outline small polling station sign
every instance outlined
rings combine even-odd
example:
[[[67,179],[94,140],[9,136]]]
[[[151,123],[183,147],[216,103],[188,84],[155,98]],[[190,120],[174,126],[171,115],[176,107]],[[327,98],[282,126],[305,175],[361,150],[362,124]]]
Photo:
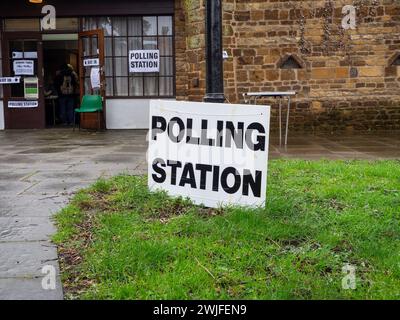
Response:
[[[8,104],[8,108],[18,109],[29,108],[37,108],[39,105],[38,101],[9,101]]]
[[[7,84],[19,84],[20,82],[21,77],[0,77],[0,85]]]
[[[83,63],[84,67],[99,66],[100,64],[100,60],[99,58],[96,58],[92,59],[84,59]]]
[[[269,140],[270,106],[264,106],[166,101],[153,99],[150,103],[150,128],[148,162],[148,184],[151,191],[162,190],[173,196],[189,197],[194,203],[211,207],[217,207],[227,205],[249,206],[253,207],[264,206],[266,199],[268,153]]]
[[[155,73],[159,72],[160,68],[160,54],[159,50],[131,50],[129,53],[129,67],[130,73],[151,73],[155,72]]]

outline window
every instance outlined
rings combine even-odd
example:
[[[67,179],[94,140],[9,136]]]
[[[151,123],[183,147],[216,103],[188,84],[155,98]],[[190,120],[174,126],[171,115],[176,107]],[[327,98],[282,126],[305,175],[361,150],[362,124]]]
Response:
[[[100,28],[104,30],[105,38],[105,71],[108,97],[172,97],[175,95],[174,88],[174,58],[173,35],[173,21],[172,16],[134,16],[130,17],[104,17],[84,18],[82,25],[84,31],[92,30]],[[147,50],[156,49],[160,50],[160,73],[129,73],[128,56],[130,50],[140,50],[142,49]]]
[[[23,60],[29,56],[29,60],[33,60],[33,76],[21,76],[21,83],[11,85],[11,97],[18,98],[24,98],[24,79],[26,78],[33,77],[38,74],[38,45],[36,40],[10,40],[9,43],[9,53],[8,51],[9,58],[8,60],[10,64],[10,70],[14,70],[13,65],[16,61]],[[11,77],[18,76],[14,71],[12,71],[10,75]]]

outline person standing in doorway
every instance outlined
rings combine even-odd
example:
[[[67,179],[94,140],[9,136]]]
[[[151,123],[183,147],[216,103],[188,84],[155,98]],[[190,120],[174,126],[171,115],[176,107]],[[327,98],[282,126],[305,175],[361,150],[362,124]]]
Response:
[[[61,69],[55,80],[55,85],[57,89],[59,98],[60,118],[63,125],[73,125],[75,102],[75,96],[76,90],[78,86],[78,78],[71,65],[64,64]]]

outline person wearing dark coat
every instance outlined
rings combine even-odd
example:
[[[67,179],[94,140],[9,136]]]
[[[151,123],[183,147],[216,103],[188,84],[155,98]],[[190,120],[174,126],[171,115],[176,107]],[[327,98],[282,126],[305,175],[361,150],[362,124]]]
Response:
[[[78,78],[71,65],[64,64],[56,77],[55,82],[55,86],[59,97],[60,119],[63,125],[73,125],[75,102],[75,93],[77,89],[78,85]]]

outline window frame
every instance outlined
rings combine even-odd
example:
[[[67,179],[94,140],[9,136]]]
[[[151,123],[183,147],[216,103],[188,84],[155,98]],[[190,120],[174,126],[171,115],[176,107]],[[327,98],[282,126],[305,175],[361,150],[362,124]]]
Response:
[[[170,99],[176,98],[176,57],[175,34],[175,16],[171,14],[148,14],[146,15],[109,16],[97,16],[80,17],[80,32],[86,31],[85,19],[94,19],[96,28],[100,28],[99,24],[100,19],[107,18],[115,19],[121,18],[125,20],[126,28],[126,35],[122,36],[114,36],[114,23],[111,23],[111,36],[105,33],[105,46],[111,39],[111,55],[108,55],[107,51],[110,51],[105,48],[105,64],[111,60],[112,64],[111,68],[112,76],[105,75],[106,82],[112,80],[112,94],[108,93],[108,88],[106,88],[106,99],[153,99],[157,98]],[[172,50],[171,55],[160,55],[160,60],[163,58],[168,58],[172,59],[172,75],[162,76],[160,73],[148,75],[142,73],[140,76],[135,76],[131,73],[129,73],[129,43],[131,39],[141,38],[142,46],[146,37],[153,37],[157,39],[157,48],[160,49],[160,38],[170,38],[172,42]],[[143,22],[145,17],[156,17],[157,26],[156,27],[157,35],[145,35],[143,29]],[[164,36],[159,34],[159,17],[170,17],[172,21],[172,34]],[[139,36],[133,36],[129,35],[129,19],[135,17],[141,19],[142,26],[141,35]],[[145,78],[152,78],[157,77],[157,89],[158,93],[155,95],[145,95]],[[117,76],[115,58],[127,58],[127,75],[123,76]],[[172,95],[160,95],[160,79],[168,79],[168,78],[172,80]],[[142,95],[131,95],[130,87],[133,80],[133,78],[142,78]],[[127,47],[126,56],[116,55],[115,39],[126,39]],[[118,79],[126,79],[127,83],[127,95],[123,95],[115,94]]]

